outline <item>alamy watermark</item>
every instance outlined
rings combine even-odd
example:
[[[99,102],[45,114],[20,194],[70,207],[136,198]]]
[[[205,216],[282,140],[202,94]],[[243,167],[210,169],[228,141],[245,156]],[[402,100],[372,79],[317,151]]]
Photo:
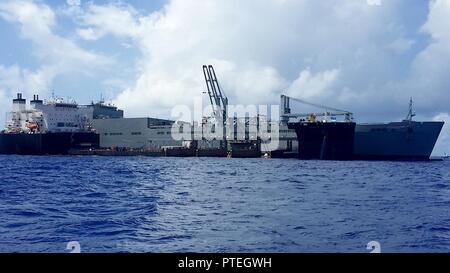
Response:
[[[176,121],[173,125],[171,131],[172,138],[177,141],[182,141],[203,140],[207,141],[234,140],[261,140],[268,149],[275,150],[279,148],[280,132],[280,105],[228,105],[227,109],[216,108],[210,116],[205,116],[204,113],[211,113],[211,106],[204,107],[200,98],[194,99],[193,108],[186,105],[178,105],[173,108],[171,114]]]

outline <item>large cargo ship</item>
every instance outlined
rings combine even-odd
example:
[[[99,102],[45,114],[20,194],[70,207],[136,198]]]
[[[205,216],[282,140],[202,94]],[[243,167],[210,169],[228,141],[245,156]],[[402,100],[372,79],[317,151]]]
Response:
[[[0,154],[44,155],[47,154],[68,154],[71,149],[87,149],[99,147],[99,135],[92,129],[93,107],[82,107],[74,102],[65,102],[60,99],[53,99],[45,103],[36,95],[30,103],[30,108],[27,108],[26,99],[19,93],[13,101],[13,108],[5,130],[0,133]]]
[[[429,121],[423,122],[413,121],[414,114],[412,101],[411,99],[407,118],[400,122],[361,124],[357,124],[355,130],[354,155],[355,159],[394,160],[428,160],[430,157],[445,122],[439,121]]]
[[[312,103],[282,95],[281,100],[282,111],[281,116],[284,122],[289,124],[289,129],[295,129],[298,137],[299,153],[299,158],[306,159],[325,159],[384,160],[429,160],[444,124],[442,121],[430,121],[422,122],[414,121],[413,103],[411,98],[407,117],[401,122],[354,124],[352,116],[350,112]],[[294,100],[307,105],[326,109],[325,113],[291,114],[290,100]],[[344,115],[345,123],[335,123],[336,117]],[[293,123],[288,120],[292,118],[302,119]],[[346,128],[347,124],[353,124],[353,127]],[[317,122],[316,117],[320,115],[321,119]]]

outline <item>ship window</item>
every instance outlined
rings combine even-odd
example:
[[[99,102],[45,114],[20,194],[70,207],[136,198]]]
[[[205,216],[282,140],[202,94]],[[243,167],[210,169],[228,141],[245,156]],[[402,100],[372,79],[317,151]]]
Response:
[[[140,132],[132,132],[131,135],[142,135],[142,133]]]
[[[121,133],[110,133],[111,136],[120,136],[123,134]]]
[[[64,127],[65,124],[60,122],[61,123],[57,123],[57,127]]]

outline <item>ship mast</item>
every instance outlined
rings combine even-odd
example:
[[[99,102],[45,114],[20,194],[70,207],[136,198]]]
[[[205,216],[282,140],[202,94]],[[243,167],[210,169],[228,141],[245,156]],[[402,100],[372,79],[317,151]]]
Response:
[[[411,96],[409,104],[409,108],[407,116],[405,120],[406,121],[412,122],[414,116],[416,115],[413,109],[413,100]]]

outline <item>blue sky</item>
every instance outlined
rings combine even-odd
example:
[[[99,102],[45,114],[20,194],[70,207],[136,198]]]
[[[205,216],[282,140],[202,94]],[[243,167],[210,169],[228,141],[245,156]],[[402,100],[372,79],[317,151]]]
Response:
[[[402,119],[406,113],[409,98],[414,97],[418,119],[450,120],[450,78],[447,71],[450,55],[450,0],[417,1],[403,0],[329,0],[323,1],[301,0],[154,0],[150,1],[68,0],[1,0],[0,5],[0,84],[0,111],[7,112],[10,106],[9,101],[18,90],[30,96],[36,92],[46,97],[53,91],[60,96],[74,98],[81,103],[97,100],[101,94],[125,110],[127,116],[145,116],[170,117],[171,109],[178,104],[192,106],[194,97],[201,97],[204,88],[201,64],[213,64],[232,104],[276,104],[281,93],[354,111],[358,121],[385,121]],[[446,126],[437,149],[450,151],[450,130]]]

